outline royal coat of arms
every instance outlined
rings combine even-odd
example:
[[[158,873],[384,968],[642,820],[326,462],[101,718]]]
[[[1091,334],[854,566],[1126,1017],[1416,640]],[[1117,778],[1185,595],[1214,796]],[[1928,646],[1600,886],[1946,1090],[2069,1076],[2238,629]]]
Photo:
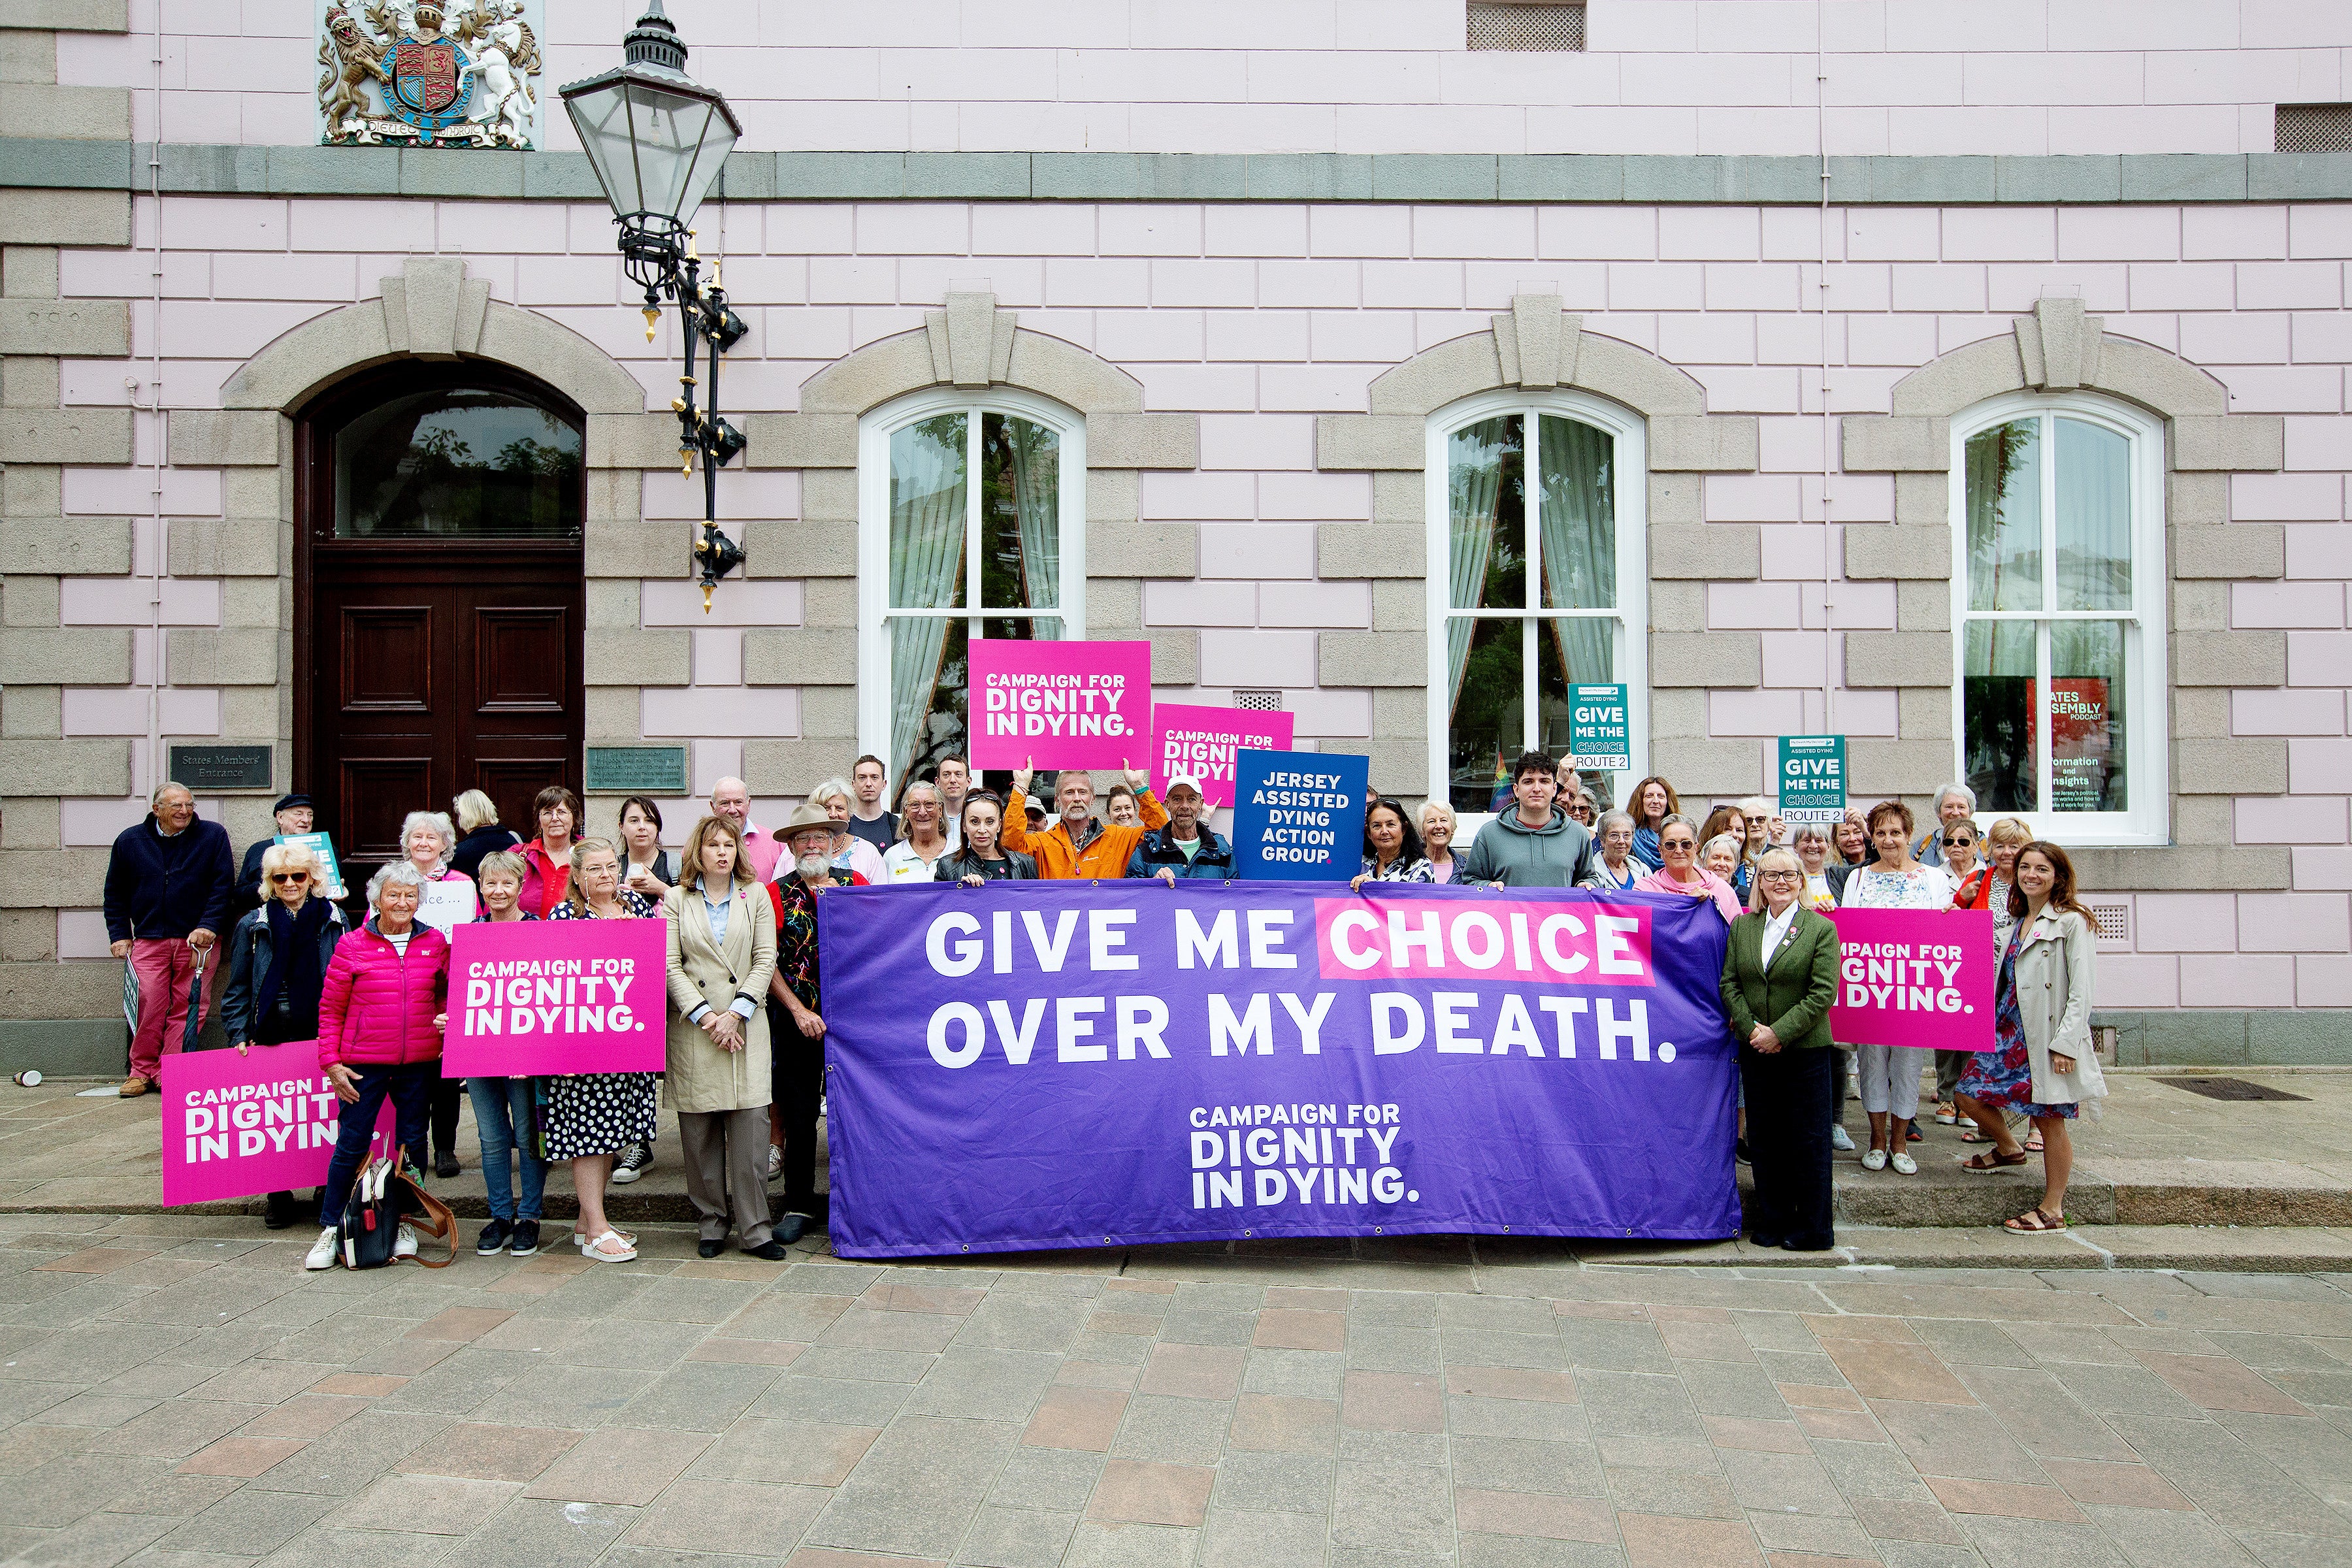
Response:
[[[322,144],[501,147],[529,149],[535,145],[541,62],[534,16],[537,0],[321,0],[318,94]]]

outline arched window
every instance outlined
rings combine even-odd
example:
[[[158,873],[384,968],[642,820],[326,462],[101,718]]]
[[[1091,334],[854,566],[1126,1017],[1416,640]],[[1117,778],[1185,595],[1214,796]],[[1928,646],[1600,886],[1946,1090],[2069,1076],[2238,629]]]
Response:
[[[2017,815],[2041,832],[2073,844],[2166,841],[2166,586],[2160,430],[2146,415],[2099,397],[2027,395],[1999,399],[1954,420],[1952,485],[1958,775],[1976,793],[1980,819]]]
[[[860,432],[860,744],[888,763],[893,792],[944,755],[969,756],[968,644],[976,637],[1077,639],[1085,636],[1083,520],[1085,469],[1084,426],[1079,416],[1041,398],[999,388],[980,398],[944,389],[903,398],[865,416]]]
[[[1431,794],[1468,813],[1490,812],[1508,791],[1510,764],[1523,750],[1540,749],[1559,758],[1570,753],[1571,687],[1622,682],[1628,687],[1634,778],[1646,764],[1646,585],[1643,542],[1646,458],[1640,418],[1599,398],[1562,392],[1486,394],[1442,410],[1431,419],[1428,465]],[[1607,801],[1631,781],[1600,773],[1594,792]]]
[[[583,446],[580,418],[513,377],[457,377],[457,383],[395,391],[348,418],[332,434],[334,538],[382,540],[493,536],[572,540],[582,534]]]

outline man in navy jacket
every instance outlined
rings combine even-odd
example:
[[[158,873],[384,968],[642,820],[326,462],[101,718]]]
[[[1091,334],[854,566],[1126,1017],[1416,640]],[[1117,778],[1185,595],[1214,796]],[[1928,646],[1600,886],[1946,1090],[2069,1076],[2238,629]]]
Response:
[[[131,1047],[131,1071],[118,1092],[132,1098],[155,1088],[163,1052],[183,1048],[197,955],[210,948],[227,921],[236,869],[229,839],[222,826],[196,819],[193,795],[182,784],[168,783],[155,790],[149,816],[115,839],[105,881],[103,909],[113,955],[128,959],[138,984],[138,1019]]]
[[[1196,780],[1180,773],[1171,777],[1164,801],[1170,820],[1163,827],[1145,832],[1131,858],[1126,875],[1129,878],[1189,879],[1231,879],[1235,876],[1232,846],[1200,821],[1204,812],[1202,794]]]

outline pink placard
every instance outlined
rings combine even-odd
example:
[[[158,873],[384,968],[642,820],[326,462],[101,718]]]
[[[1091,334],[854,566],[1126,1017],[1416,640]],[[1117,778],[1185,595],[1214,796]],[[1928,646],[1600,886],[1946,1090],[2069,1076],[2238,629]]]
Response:
[[[453,935],[443,1076],[532,1076],[625,1071],[660,1071],[665,1068],[667,922],[658,918],[610,921],[472,922],[458,926]]]
[[[1163,801],[1171,775],[1181,772],[1199,779],[1205,806],[1213,808],[1232,805],[1234,791],[1236,753],[1239,749],[1288,751],[1292,746],[1295,719],[1291,712],[1158,703],[1152,712],[1151,778]]]
[[[1643,904],[1457,899],[1316,899],[1315,904],[1319,974],[1326,980],[1399,981],[1422,980],[1645,986],[1657,984],[1652,964],[1653,910]]]
[[[163,1203],[170,1206],[311,1188],[323,1184],[345,1109],[317,1066],[315,1040],[256,1047],[245,1057],[231,1049],[171,1053],[162,1058],[161,1135]],[[388,1154],[396,1143],[396,1110],[388,1095],[379,1113],[371,1149]]]
[[[1150,652],[1149,641],[1055,641],[985,638],[970,642],[971,764],[975,768],[1018,769],[1029,764],[1045,768],[1118,769],[1144,765],[1150,743]]]
[[[1994,984],[1997,968],[1990,910],[1853,910],[1833,911],[1841,942],[1841,980],[1832,1016],[1832,1036],[1840,1043],[1977,1051],[1994,1048]]]

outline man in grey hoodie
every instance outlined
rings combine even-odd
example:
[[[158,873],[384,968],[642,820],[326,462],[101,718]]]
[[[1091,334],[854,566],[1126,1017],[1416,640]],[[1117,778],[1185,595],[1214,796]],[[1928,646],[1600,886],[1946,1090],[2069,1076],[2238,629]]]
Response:
[[[1590,870],[1593,846],[1589,831],[1553,806],[1558,785],[1552,760],[1541,752],[1528,751],[1517,761],[1513,790],[1517,809],[1498,816],[1480,830],[1469,849],[1460,856],[1456,881],[1499,882],[1511,887],[1575,887]]]

